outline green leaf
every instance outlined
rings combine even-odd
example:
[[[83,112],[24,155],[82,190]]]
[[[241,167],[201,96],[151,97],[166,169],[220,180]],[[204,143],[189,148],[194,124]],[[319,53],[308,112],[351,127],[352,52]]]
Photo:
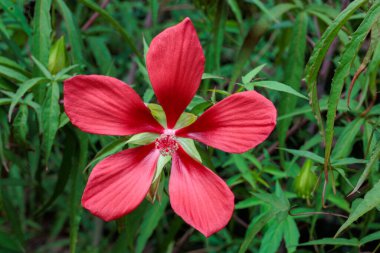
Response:
[[[292,30],[291,39],[286,61],[285,62],[285,73],[284,82],[288,84],[293,89],[298,92],[300,91],[302,76],[303,78],[305,56],[306,48],[308,17],[305,12],[300,12],[297,16]],[[280,99],[280,103],[278,107],[278,115],[282,116],[290,112],[293,112],[296,107],[298,99],[290,94],[286,93],[281,93]],[[279,139],[279,147],[285,147],[285,141],[287,132],[292,122],[292,117],[279,122],[277,127]],[[284,165],[284,156],[283,152],[280,152],[281,165]]]
[[[255,68],[249,72],[244,76],[242,77],[242,81],[244,85],[246,85],[253,80],[258,73],[267,65],[265,64],[261,64],[263,65],[260,65]]]
[[[273,13],[267,8],[266,7],[260,0],[246,0],[249,2],[254,4],[265,14],[269,17],[272,21],[279,22],[279,21],[275,15],[273,15]]]
[[[297,225],[293,217],[289,216],[288,216],[284,223],[284,238],[286,247],[288,251],[288,253],[291,253],[296,252],[297,246],[299,242],[300,237],[300,233],[298,229]]]
[[[94,56],[98,67],[100,68],[100,73],[104,75],[114,76],[116,73],[116,69],[113,62],[114,62],[113,56],[111,54],[106,44],[105,39],[106,38],[98,37],[89,37],[88,40],[89,45]]]
[[[282,239],[284,232],[284,222],[282,221],[278,224],[276,220],[273,220],[270,224],[269,222],[268,228],[264,234],[263,238],[262,238],[260,246],[259,253],[273,253],[277,252],[278,249],[282,240]]]
[[[345,46],[345,50],[342,55],[340,59],[339,64],[336,70],[332,81],[330,94],[328,102],[327,120],[326,124],[325,145],[325,168],[327,165],[330,161],[330,156],[333,143],[335,118],[337,109],[338,102],[340,98],[345,81],[346,77],[350,74],[350,69],[352,64],[356,57],[361,45],[370,31],[373,24],[377,21],[380,11],[380,2],[375,2],[373,6],[369,10],[366,15],[364,19],[352,36],[352,40]]]
[[[77,64],[84,64],[83,49],[83,45],[82,36],[79,30],[75,17],[69,9],[66,4],[63,0],[56,0],[56,2],[58,6],[58,10],[61,14],[65,22],[66,26],[65,26],[67,34],[68,41],[71,47],[71,51],[70,54],[72,59],[72,63]]]
[[[359,189],[365,181],[370,173],[374,165],[379,161],[380,153],[380,142],[379,140],[375,146],[377,146],[376,147],[371,154],[370,158],[368,162],[355,187],[351,192],[349,195],[353,194],[354,193],[359,190]]]
[[[60,114],[59,95],[59,90],[58,83],[53,82],[49,87],[44,101],[42,107],[42,113],[43,135],[43,143],[45,150],[45,154],[46,164],[48,164],[48,161],[55,138],[56,133],[59,127]]]
[[[16,20],[20,25],[25,33],[29,36],[32,34],[32,31],[24,14],[24,10],[18,5],[12,1],[10,0],[1,0],[0,2],[0,6]]]
[[[63,192],[69,180],[71,171],[77,166],[77,157],[76,155],[78,151],[78,146],[73,133],[67,133],[67,135],[65,138],[64,148],[62,161],[61,165],[59,169],[58,176],[53,192],[49,199],[36,211],[35,215],[39,215],[52,205],[56,200]]]
[[[255,197],[251,198],[249,198],[241,201],[239,202],[235,205],[235,209],[243,209],[262,204],[262,203],[263,202]]]
[[[87,135],[81,132],[77,131],[76,132],[77,139],[79,143],[79,160],[77,164],[74,164],[75,167],[71,170],[70,177],[70,191],[69,195],[70,217],[70,252],[75,253],[78,240],[79,229],[81,216],[82,215],[81,198],[84,183],[81,176],[81,172],[85,166],[87,162],[88,152],[88,139]]]
[[[22,221],[19,213],[14,205],[13,206],[12,200],[13,196],[10,196],[9,191],[8,193],[7,189],[1,188],[0,195],[0,200],[2,212],[3,212],[6,219],[10,224],[11,230],[16,237],[19,244],[23,245],[25,239],[23,230]]]
[[[169,201],[169,199],[167,195],[163,195],[162,198],[161,203],[156,202],[153,206],[148,209],[144,216],[143,220],[141,224],[141,228],[140,232],[137,238],[136,251],[134,252],[140,253],[143,251],[148,240],[153,233],[156,228],[157,227],[160,220],[164,214],[164,212]]]
[[[244,239],[240,247],[239,252],[239,253],[243,253],[247,251],[253,240],[256,236],[257,233],[273,218],[274,218],[277,213],[276,211],[269,211],[267,212],[262,214],[255,219],[251,222],[248,228]]]
[[[268,11],[272,14],[270,15],[262,15],[260,19],[256,22],[254,26],[251,27],[244,40],[240,48],[233,68],[232,75],[229,85],[228,91],[231,92],[236,81],[240,75],[243,70],[246,63],[250,57],[252,52],[255,48],[257,44],[260,39],[269,29],[273,21],[273,16],[277,19],[281,17],[284,13],[288,12],[292,9],[296,8],[296,5],[287,3],[282,4],[277,4],[272,8]]]
[[[13,96],[11,105],[10,106],[8,114],[8,120],[10,121],[15,107],[20,100],[25,94],[27,91],[31,89],[35,86],[43,82],[44,81],[46,81],[46,79],[41,77],[36,77],[38,78],[33,78],[26,81],[22,84],[20,86],[15,95]]]
[[[240,172],[242,177],[249,183],[252,188],[256,188],[256,183],[251,170],[250,169],[245,160],[241,155],[237,154],[233,154],[232,157],[234,163]]]
[[[0,252],[5,253],[24,253],[25,251],[23,247],[18,240],[8,233],[0,231]]]
[[[227,0],[228,4],[229,5],[237,20],[240,25],[243,25],[243,21],[242,14],[240,10],[238,2],[235,0]]]
[[[377,232],[367,235],[364,237],[360,239],[360,245],[363,245],[369,242],[380,240],[380,231],[377,231]]]
[[[53,76],[52,75],[46,67],[37,59],[33,56],[31,57],[33,61],[36,65],[39,70],[44,76],[46,78],[49,80],[53,80]]]
[[[345,127],[338,139],[335,145],[334,149],[332,153],[332,159],[336,160],[337,159],[346,157],[350,154],[352,149],[355,142],[355,138],[363,125],[365,120],[362,118],[357,118],[345,126]]]
[[[308,98],[302,94],[298,92],[291,87],[285,84],[275,81],[261,81],[257,82],[248,83],[245,87],[249,90],[253,90],[254,87],[260,87],[267,88],[273,90],[284,92],[291,94],[304,99],[307,100],[308,100]]]
[[[36,0],[35,10],[33,24],[32,48],[31,50],[32,54],[43,66],[47,66],[49,57],[50,45],[50,38],[52,29],[51,26],[51,21],[50,12],[52,1],[50,0]],[[38,65],[36,64],[35,72],[38,70]]]
[[[24,75],[25,74],[20,71],[7,66],[1,65],[0,66],[0,77],[2,76],[6,78],[11,80],[15,80],[17,82],[24,82],[28,80],[28,77]]]
[[[301,246],[320,245],[333,245],[340,246],[338,245],[345,246],[351,246],[358,247],[359,245],[359,241],[355,238],[351,239],[339,238],[325,238],[323,239],[315,240],[300,244],[297,246]]]
[[[308,90],[309,96],[310,101],[313,113],[316,118],[319,129],[324,136],[324,129],[319,103],[317,91],[317,79],[320,68],[327,52],[331,44],[342,27],[353,13],[363,4],[368,0],[356,0],[349,4],[336,18],[333,22],[326,30],[323,34],[321,38],[316,44],[307,64],[305,72],[306,74],[306,82]]]
[[[89,163],[85,168],[84,171],[85,171],[94,164],[106,157],[119,151],[127,144],[128,140],[127,138],[123,137],[121,138],[119,138],[111,142],[100,150],[95,156]]]
[[[349,217],[346,221],[339,229],[335,235],[334,237],[336,237],[344,230],[349,227],[349,226],[363,215],[374,208],[380,206],[380,181],[375,184],[373,188],[367,192],[362,202],[350,213]]]
[[[352,157],[346,157],[348,158],[344,158],[336,160],[331,160],[331,165],[334,166],[343,166],[353,164],[363,164],[367,162],[367,160],[354,158]]]
[[[320,156],[316,154],[309,151],[302,150],[298,150],[292,149],[280,148],[283,150],[292,154],[296,156],[300,156],[311,159],[312,160],[320,164],[323,164],[324,160],[323,157]]]
[[[78,0],[86,6],[96,12],[102,17],[118,32],[131,49],[139,58],[142,62],[142,57],[139,51],[134,44],[128,31],[124,29],[122,25],[116,20],[105,10],[91,0]]]
[[[28,107],[24,104],[22,104],[19,108],[19,110],[14,120],[13,125],[14,133],[14,137],[17,142],[21,144],[26,144],[27,142],[27,136],[29,129],[27,119],[28,121]]]

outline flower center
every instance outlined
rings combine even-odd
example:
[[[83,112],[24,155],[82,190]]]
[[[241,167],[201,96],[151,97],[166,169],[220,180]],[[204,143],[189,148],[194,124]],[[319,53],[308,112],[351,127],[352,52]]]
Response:
[[[172,155],[174,152],[178,150],[178,144],[174,135],[168,134],[162,134],[160,137],[155,140],[155,148],[159,150],[161,155],[164,156]]]

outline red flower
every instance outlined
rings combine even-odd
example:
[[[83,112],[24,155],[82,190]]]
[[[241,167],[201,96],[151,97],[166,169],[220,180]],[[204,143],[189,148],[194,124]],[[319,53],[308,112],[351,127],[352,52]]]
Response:
[[[188,155],[176,140],[177,137],[194,139],[207,145],[227,152],[242,153],[254,147],[266,139],[273,129],[276,121],[276,110],[271,102],[255,91],[240,92],[232,95],[208,109],[192,125],[179,129],[175,129],[176,122],[194,96],[200,84],[205,60],[197,34],[190,19],[186,19],[180,23],[165,30],[153,39],[147,55],[147,69],[155,93],[166,114],[167,128],[165,128],[154,119],[150,111],[134,90],[121,81],[111,77],[96,75],[80,75],[64,81],[64,102],[65,110],[72,123],[83,131],[95,134],[114,135],[122,136],[147,132],[160,134],[156,141],[147,145],[122,151],[107,158],[95,166],[90,176],[82,198],[82,205],[93,214],[107,221],[116,219],[129,213],[139,205],[147,194],[152,182],[160,155],[172,155],[172,165],[169,186],[170,203],[175,212],[189,224],[208,237],[226,226],[231,217],[234,207],[234,196],[226,183],[213,172]]]

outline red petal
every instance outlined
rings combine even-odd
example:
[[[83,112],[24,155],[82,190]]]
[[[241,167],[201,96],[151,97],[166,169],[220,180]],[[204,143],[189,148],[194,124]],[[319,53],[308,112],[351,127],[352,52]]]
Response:
[[[147,68],[153,88],[159,102],[165,111],[167,119],[168,128],[173,128],[180,115],[185,109],[192,99],[196,92],[199,86],[204,69],[204,64],[205,60],[201,45],[194,27],[190,19],[186,18],[185,20],[178,24],[163,31],[152,40],[147,56]]]
[[[210,108],[199,117],[192,125],[176,131],[177,136],[192,138],[205,144],[230,153],[242,153],[256,146],[265,140],[273,130],[276,124],[276,117],[277,113],[275,108],[271,101],[254,91],[248,91],[231,95]]]
[[[117,219],[127,214],[136,208],[142,201],[147,194],[152,182],[159,154],[158,150],[154,148],[154,144],[148,145],[126,150],[118,153],[109,157],[97,164],[91,173],[82,197],[82,203],[83,207],[89,210],[93,215],[97,216],[106,221]]]
[[[156,121],[151,114],[149,110],[134,90],[122,81],[111,77],[98,75],[80,75],[69,79],[64,82],[64,103],[65,111],[72,123],[83,131],[96,134],[115,135],[127,135],[145,132],[153,132],[160,133],[163,129]]]
[[[194,160],[180,148],[173,157],[172,167],[169,185],[169,192],[172,209],[186,222],[198,230],[207,237],[224,228],[231,218],[234,208],[234,195],[223,180],[210,170],[198,162]]]

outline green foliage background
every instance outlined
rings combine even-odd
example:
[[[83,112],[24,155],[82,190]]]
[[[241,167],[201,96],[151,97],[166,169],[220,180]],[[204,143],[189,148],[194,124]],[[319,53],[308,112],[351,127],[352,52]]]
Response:
[[[191,252],[333,252],[374,252],[380,249],[379,115],[380,15],[380,1],[360,0],[351,1],[289,0],[280,1],[240,0],[149,1],[35,0],[0,0],[0,252]],[[195,25],[206,56],[206,72],[198,94],[187,110],[198,115],[211,105],[232,93],[244,90],[256,89],[274,102],[278,110],[278,124],[270,138],[258,147],[244,154],[232,155],[200,145],[196,145],[205,164],[226,180],[236,196],[236,209],[228,227],[207,239],[183,222],[171,209],[164,185],[160,203],[144,201],[133,213],[115,222],[105,223],[82,209],[80,199],[91,168],[104,157],[128,147],[127,138],[91,135],[82,132],[72,126],[62,108],[62,81],[76,74],[102,74],[116,77],[128,83],[148,102],[155,102],[145,67],[144,54],[152,38],[165,28],[181,21],[189,16]]]

